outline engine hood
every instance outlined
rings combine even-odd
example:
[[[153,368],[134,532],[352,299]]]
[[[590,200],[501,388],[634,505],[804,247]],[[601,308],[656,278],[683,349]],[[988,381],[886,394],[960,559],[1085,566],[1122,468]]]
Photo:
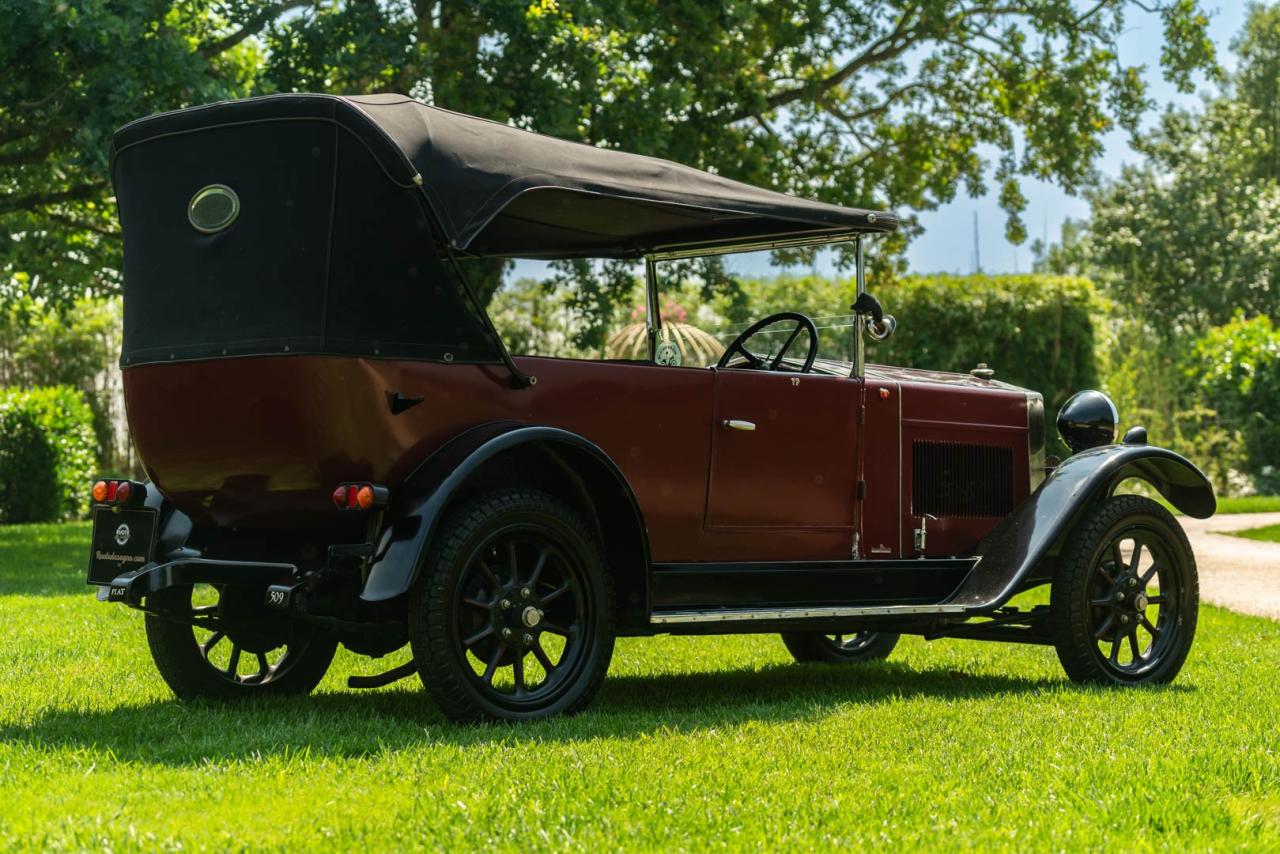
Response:
[[[1031,390],[993,379],[982,379],[969,374],[910,368],[895,367],[867,364],[865,374],[868,379],[878,379],[886,381],[928,383],[986,389],[999,389],[1009,391],[1029,391]]]
[[[981,379],[970,374],[869,364],[865,368],[867,380],[902,383],[906,382],[965,387],[979,389],[996,389],[1007,391],[1030,392],[1031,390],[993,379]],[[820,359],[814,361],[813,371],[834,376],[849,376],[852,370],[852,364],[844,361]]]

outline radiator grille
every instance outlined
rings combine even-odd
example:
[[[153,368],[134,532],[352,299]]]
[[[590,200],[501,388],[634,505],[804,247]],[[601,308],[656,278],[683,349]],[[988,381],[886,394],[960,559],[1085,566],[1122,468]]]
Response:
[[[912,513],[916,516],[928,514],[938,517],[1001,517],[1011,512],[1013,503],[1012,451],[1008,448],[943,441],[915,440],[912,445]]]

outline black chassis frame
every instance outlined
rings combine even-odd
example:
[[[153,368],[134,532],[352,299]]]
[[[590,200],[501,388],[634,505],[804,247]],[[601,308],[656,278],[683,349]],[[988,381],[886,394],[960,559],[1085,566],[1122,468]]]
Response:
[[[169,586],[196,583],[259,585],[267,590],[265,605],[287,616],[327,626],[355,651],[377,656],[404,645],[402,605],[442,518],[455,503],[515,474],[591,509],[618,593],[620,635],[753,633],[801,630],[844,632],[856,629],[1037,644],[1049,643],[1043,606],[1024,611],[1006,605],[1018,593],[1051,582],[1059,547],[1082,513],[1131,477],[1146,481],[1183,513],[1205,519],[1217,508],[1212,486],[1199,469],[1173,451],[1143,444],[1108,445],[1077,453],[1052,469],[1038,489],[982,539],[973,557],[748,564],[651,564],[641,509],[620,469],[590,440],[557,428],[495,421],[462,433],[423,462],[397,491],[389,508],[371,516],[363,543],[331,545],[323,565],[306,571],[291,563],[209,559],[188,545],[193,524],[151,488],[145,505],[161,513],[155,560],[101,588],[99,597],[146,610],[146,596]],[[311,593],[354,564],[359,570],[359,600],[326,614]],[[769,605],[759,605],[768,592],[776,594]]]

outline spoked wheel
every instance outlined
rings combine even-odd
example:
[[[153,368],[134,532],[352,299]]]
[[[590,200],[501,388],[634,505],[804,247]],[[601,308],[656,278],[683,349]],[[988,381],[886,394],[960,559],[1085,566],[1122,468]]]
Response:
[[[590,701],[606,673],[613,648],[612,590],[591,531],[572,508],[550,496],[521,489],[487,495],[464,508],[445,522],[445,535],[416,582],[410,605],[410,639],[426,691],[446,715],[457,720],[493,719],[520,720],[578,711]]]
[[[899,641],[900,635],[893,633],[868,631],[840,634],[823,634],[819,632],[788,632],[781,635],[784,644],[798,662],[853,663],[886,659]]]
[[[1163,507],[1146,498],[1126,495],[1108,499],[1084,519],[1066,551],[1051,593],[1051,620],[1058,656],[1069,677],[1076,681],[1133,684],[1169,682],[1177,675],[1189,652],[1196,628],[1198,608],[1198,581],[1193,553],[1179,524]]]
[[[207,698],[231,699],[262,695],[310,693],[323,677],[336,651],[337,639],[310,626],[272,614],[261,605],[263,591],[257,587],[190,585],[167,589],[149,597],[146,629],[149,647],[160,674],[180,699]]]

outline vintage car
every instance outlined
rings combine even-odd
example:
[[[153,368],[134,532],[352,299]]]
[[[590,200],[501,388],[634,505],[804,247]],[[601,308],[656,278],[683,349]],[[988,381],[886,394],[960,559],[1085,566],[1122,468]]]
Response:
[[[115,136],[111,163],[125,241],[123,379],[130,430],[148,479],[95,482],[90,580],[101,598],[143,610],[152,658],[179,698],[308,693],[323,677],[339,645],[376,659],[409,645],[411,662],[348,682],[366,688],[418,673],[428,696],[450,719],[527,719],[582,710],[603,683],[617,636],[772,632],[800,662],[862,662],[887,657],[901,634],[1053,645],[1071,680],[1125,685],[1169,682],[1192,646],[1199,601],[1195,560],[1180,526],[1162,504],[1117,488],[1141,480],[1186,514],[1205,518],[1216,510],[1211,485],[1195,466],[1132,429],[1116,445],[1117,411],[1102,393],[1084,390],[1062,408],[1056,427],[1074,454],[1049,461],[1042,395],[997,381],[983,368],[959,374],[865,364],[863,339],[889,336],[896,323],[865,290],[863,242],[898,226],[892,213],[841,208],[752,187],[667,161],[558,140],[393,96],[278,95],[159,114],[124,126]],[[798,312],[759,318],[711,365],[684,365],[656,310],[664,262],[692,257],[843,242],[858,259],[852,363],[819,358],[816,324]],[[468,282],[469,270],[491,258],[633,259],[644,267],[649,358],[613,361],[511,356]],[[1049,584],[1048,605],[1010,606],[1015,595]]]

